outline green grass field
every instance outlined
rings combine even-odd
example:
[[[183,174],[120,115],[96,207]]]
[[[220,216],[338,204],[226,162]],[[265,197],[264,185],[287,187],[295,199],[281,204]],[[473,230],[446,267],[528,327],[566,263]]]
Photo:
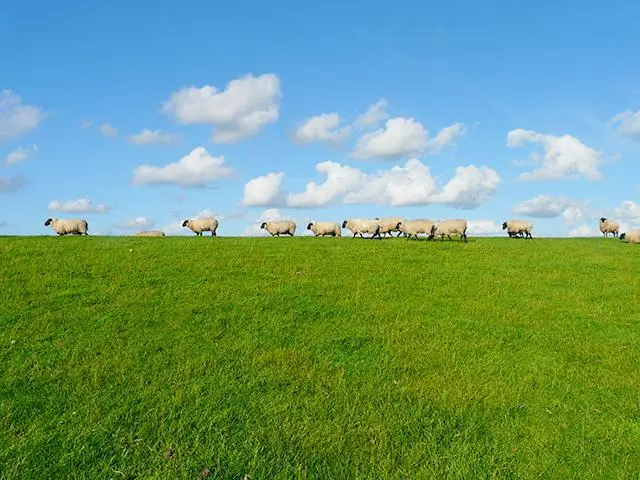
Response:
[[[0,478],[198,479],[206,467],[215,479],[278,479],[555,478],[626,479],[640,476],[640,248],[612,239],[544,239],[470,238],[469,243],[319,238],[216,238],[0,237]]]

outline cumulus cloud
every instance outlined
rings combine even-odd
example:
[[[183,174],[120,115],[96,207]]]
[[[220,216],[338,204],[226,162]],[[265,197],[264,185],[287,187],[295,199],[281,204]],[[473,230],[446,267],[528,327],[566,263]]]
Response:
[[[513,208],[514,213],[531,217],[544,218],[549,218],[562,217],[566,224],[570,225],[574,225],[585,219],[593,218],[593,214],[589,210],[589,206],[588,202],[580,201],[576,201],[560,196],[551,196],[543,194],[522,203]]]
[[[27,160],[37,150],[37,146],[35,144],[30,147],[26,148],[23,147],[19,147],[9,153],[4,162],[8,165],[18,163]]]
[[[529,159],[538,166],[532,171],[522,173],[517,179],[522,181],[557,180],[567,178],[582,177],[592,180],[598,180],[602,178],[599,168],[602,160],[602,154],[587,146],[578,139],[569,135],[555,136],[536,132],[532,130],[516,129],[509,132],[507,136],[507,146],[511,148],[517,148],[529,143],[538,144],[542,146],[545,154],[534,153]]]
[[[214,128],[213,143],[233,143],[254,135],[267,125],[276,121],[279,116],[279,100],[281,96],[280,80],[276,74],[264,74],[259,76],[247,75],[230,81],[222,92],[213,86],[206,85],[200,88],[194,87],[184,88],[172,93],[169,99],[162,105],[162,111],[183,124],[211,124]]]
[[[421,123],[413,118],[396,117],[386,121],[384,127],[370,133],[364,134],[358,141],[352,154],[353,158],[360,159],[378,158],[383,159],[393,159],[408,155],[415,155],[425,153],[437,153],[447,145],[451,144],[454,139],[467,133],[465,124],[457,123],[443,129],[435,137],[430,140],[428,132]]]
[[[152,220],[145,216],[139,216],[124,222],[119,225],[119,228],[124,229],[142,229],[151,227],[154,223]]]
[[[611,119],[610,124],[616,126],[618,133],[622,136],[640,140],[640,110],[633,112],[629,110],[618,114]]]
[[[291,219],[291,217],[284,215],[279,209],[275,208],[271,208],[262,212],[255,220],[252,224],[243,231],[242,236],[269,236],[268,232],[259,228],[263,222],[279,220],[286,219]],[[296,226],[300,229],[300,224]]]
[[[22,104],[22,98],[11,90],[4,90],[0,92],[0,140],[18,137],[28,132],[36,129],[43,120],[45,116],[41,108],[31,105]]]
[[[640,228],[640,205],[632,201],[623,201],[621,206],[615,209],[615,216],[621,220],[620,224],[622,232],[631,229]]]
[[[142,145],[161,144],[168,145],[176,143],[182,138],[179,134],[164,132],[160,130],[151,130],[145,128],[139,133],[131,136],[127,139],[131,144]]]
[[[117,137],[118,133],[118,129],[114,127],[109,124],[105,123],[106,124],[103,124],[99,127],[99,131],[102,135],[110,138],[114,138]]]
[[[0,193],[7,193],[14,192],[18,190],[23,187],[26,183],[24,177],[20,176],[14,177],[0,177]]]
[[[150,165],[140,165],[134,170],[132,182],[136,185],[166,185],[171,184],[178,185],[184,188],[201,187],[212,181],[230,176],[233,170],[224,164],[224,157],[212,157],[204,147],[197,147],[177,162],[161,167]]]
[[[382,98],[370,106],[366,112],[358,117],[354,123],[359,128],[363,130],[371,128],[376,128],[383,121],[387,120],[390,116],[386,110],[389,102],[384,98]]]
[[[80,198],[80,199],[63,202],[56,200],[51,201],[48,206],[49,210],[54,212],[75,213],[108,213],[109,207],[105,204],[93,205],[90,199],[86,198]]]
[[[387,170],[383,170],[373,173],[366,173],[358,169],[333,162],[321,162],[316,167],[317,172],[326,176],[326,180],[321,185],[310,181],[303,192],[288,194],[286,205],[295,208],[311,208],[341,202],[348,204],[386,204],[395,206],[412,205],[443,204],[463,209],[473,208],[491,198],[501,180],[496,171],[486,167],[477,167],[473,165],[466,167],[458,167],[454,176],[441,188],[427,166],[416,159],[409,159],[404,166],[395,166]]]
[[[588,224],[583,224],[569,231],[567,235],[570,237],[590,237],[602,235],[598,228],[594,225]]]
[[[483,235],[502,234],[502,225],[490,220],[469,220],[468,223],[467,233],[470,235]]]
[[[351,129],[349,126],[339,126],[342,120],[339,114],[335,113],[326,113],[309,118],[298,127],[293,135],[294,142],[302,143],[323,142],[336,144],[344,140],[350,135]]]
[[[241,203],[246,206],[272,206],[280,204],[282,200],[280,192],[285,173],[279,173],[271,173],[251,179],[244,187],[244,195]]]

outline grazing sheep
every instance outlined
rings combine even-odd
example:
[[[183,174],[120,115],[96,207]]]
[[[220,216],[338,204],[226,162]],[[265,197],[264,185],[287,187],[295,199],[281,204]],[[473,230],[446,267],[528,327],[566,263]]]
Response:
[[[618,237],[619,227],[619,222],[612,220],[608,220],[604,217],[600,219],[599,229],[606,238],[608,233],[612,233],[614,237]]]
[[[640,244],[640,229],[635,229],[637,230],[632,230],[626,233],[624,233],[620,234],[619,239],[622,240],[626,241],[627,243]]]
[[[433,220],[425,219],[415,219],[417,220],[402,221],[397,224],[397,228],[408,237],[406,238],[409,239],[413,236],[417,240],[419,234],[425,234],[430,235],[434,224]]]
[[[88,222],[83,219],[68,219],[48,218],[43,225],[47,226],[51,225],[54,231],[60,236],[69,234],[78,235],[88,235]]]
[[[380,234],[383,236],[387,234],[393,237],[392,232],[398,232],[398,238],[403,232],[398,229],[398,224],[406,219],[399,217],[388,217],[384,218],[374,217],[379,222],[380,226]]]
[[[430,238],[440,235],[443,241],[445,234],[451,241],[451,234],[459,234],[462,241],[467,242],[467,236],[466,232],[467,228],[467,221],[462,219],[452,219],[448,220],[445,220],[433,225],[431,232]]]
[[[274,221],[263,222],[260,228],[265,229],[273,236],[275,235],[279,236],[282,234],[287,234],[293,237],[296,229],[296,224],[291,220],[278,220]]]
[[[211,236],[217,236],[216,231],[218,227],[218,220],[214,218],[205,218],[203,219],[187,219],[182,223],[182,227],[187,227],[193,231],[198,236],[202,236],[203,232],[207,231],[211,231]]]
[[[165,233],[163,231],[155,230],[151,230],[149,231],[142,231],[135,233],[135,236],[140,237],[165,237]]]
[[[346,228],[350,230],[353,234],[354,239],[358,233],[362,238],[364,233],[370,233],[374,234],[369,238],[373,238],[377,235],[381,239],[380,232],[380,225],[378,220],[349,219],[348,219],[343,221],[342,228]]]
[[[325,221],[327,222],[310,222],[307,226],[307,230],[311,230],[315,236],[323,236],[327,235],[341,237],[341,231],[340,227],[337,222]]]
[[[508,229],[507,230],[509,237],[518,237],[518,235],[522,235],[526,238],[532,238],[531,232],[533,227],[531,222],[520,220],[510,220],[502,223],[502,230]]]

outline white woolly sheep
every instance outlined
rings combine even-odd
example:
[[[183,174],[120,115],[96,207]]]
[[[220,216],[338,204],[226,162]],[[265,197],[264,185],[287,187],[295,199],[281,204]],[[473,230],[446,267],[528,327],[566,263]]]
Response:
[[[47,226],[51,225],[54,231],[60,236],[69,234],[78,235],[88,235],[88,222],[84,219],[68,219],[48,218],[43,225]]]
[[[135,233],[135,236],[140,237],[164,237],[165,235],[166,234],[162,231],[156,230],[152,230],[148,231],[142,231]]]
[[[529,222],[522,220],[510,220],[502,223],[502,228],[503,230],[507,229],[508,237],[517,237],[518,235],[522,235],[526,238],[532,238],[532,234],[531,234],[533,226],[531,222]]]
[[[426,234],[430,236],[434,223],[432,220],[426,219],[416,219],[407,221],[406,220],[402,221],[397,224],[397,228],[402,232],[407,235],[407,239],[409,239],[413,236],[417,240],[419,234]]]
[[[604,217],[600,219],[599,229],[606,238],[608,233],[612,233],[614,237],[618,237],[619,227],[619,222],[612,220],[608,220]]]
[[[324,222],[311,222],[307,225],[307,229],[313,232],[315,236],[323,236],[327,235],[341,237],[341,231],[340,227],[337,222],[326,221]]]
[[[466,232],[467,228],[467,221],[462,219],[452,219],[439,222],[432,227],[430,238],[440,235],[443,241],[445,234],[451,241],[451,234],[459,234],[461,238],[461,241],[467,242],[467,236]]]
[[[627,243],[640,244],[640,229],[635,229],[637,230],[632,230],[626,233],[624,233],[620,234],[619,239],[622,240],[626,241]]]
[[[374,234],[370,238],[377,236],[381,239],[380,232],[380,225],[378,220],[348,219],[343,221],[342,228],[346,228],[350,230],[353,234],[353,239],[359,234],[362,238],[364,233],[370,233]]]
[[[379,222],[380,226],[380,234],[383,236],[387,234],[393,237],[392,232],[398,232],[398,238],[403,232],[398,229],[398,224],[406,219],[399,217],[388,217],[384,218],[374,217]]]
[[[294,221],[290,220],[278,220],[272,221],[263,222],[260,228],[265,230],[271,234],[271,236],[285,234],[292,236],[294,235],[296,229],[296,225]]]
[[[198,236],[202,236],[204,231],[210,231],[212,236],[217,236],[216,231],[218,227],[218,220],[214,218],[205,218],[201,219],[187,219],[182,223],[182,227],[187,227],[193,231]]]

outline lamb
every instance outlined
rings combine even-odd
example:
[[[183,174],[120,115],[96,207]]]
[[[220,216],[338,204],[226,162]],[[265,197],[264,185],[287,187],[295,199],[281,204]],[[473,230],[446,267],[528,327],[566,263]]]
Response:
[[[272,236],[276,235],[279,236],[282,234],[287,234],[293,237],[297,226],[294,221],[290,220],[277,220],[275,221],[268,221],[261,224],[261,229],[266,229]]]
[[[155,230],[151,230],[149,231],[141,231],[136,233],[135,236],[140,237],[165,237],[165,233],[163,231]]]
[[[415,219],[417,220],[402,221],[397,224],[397,229],[403,233],[407,235],[407,239],[409,239],[413,236],[417,240],[419,234],[425,234],[430,235],[434,224],[433,220],[425,219]]]
[[[398,238],[403,232],[398,229],[398,224],[406,219],[399,217],[390,217],[384,218],[374,217],[379,222],[380,226],[380,235],[385,235],[388,233],[391,237],[393,232],[398,232]]]
[[[47,226],[51,225],[54,231],[60,236],[69,234],[78,235],[88,235],[88,222],[84,219],[68,219],[48,218],[43,225]]]
[[[608,233],[612,233],[614,237],[618,237],[619,227],[619,223],[613,220],[609,220],[603,217],[604,218],[600,218],[599,230],[600,230],[606,238]]]
[[[624,233],[620,234],[619,239],[622,240],[626,241],[627,243],[640,244],[640,229],[635,229],[637,230],[632,230],[627,233]]]
[[[380,225],[378,220],[348,219],[343,221],[342,228],[346,228],[350,230],[353,234],[353,239],[359,234],[362,238],[364,233],[371,233],[373,234],[371,238],[373,238],[377,235],[381,239],[380,232]]]
[[[429,239],[439,235],[444,240],[445,234],[451,241],[451,234],[459,234],[461,238],[461,241],[467,242],[467,236],[466,232],[467,228],[467,221],[462,219],[451,219],[449,220],[445,220],[433,225]]]
[[[216,231],[218,227],[218,220],[214,218],[204,218],[202,219],[190,219],[184,220],[181,227],[187,227],[193,231],[198,236],[202,236],[203,232],[207,231],[211,231],[211,236],[217,236]]]
[[[510,220],[502,223],[502,228],[503,230],[507,229],[508,237],[516,237],[520,234],[524,235],[526,239],[527,238],[532,238],[531,232],[533,227],[531,222],[520,220]]]
[[[325,221],[327,222],[310,222],[307,226],[307,230],[311,230],[315,236],[322,236],[329,235],[339,237],[341,237],[341,231],[340,227],[337,222]]]

